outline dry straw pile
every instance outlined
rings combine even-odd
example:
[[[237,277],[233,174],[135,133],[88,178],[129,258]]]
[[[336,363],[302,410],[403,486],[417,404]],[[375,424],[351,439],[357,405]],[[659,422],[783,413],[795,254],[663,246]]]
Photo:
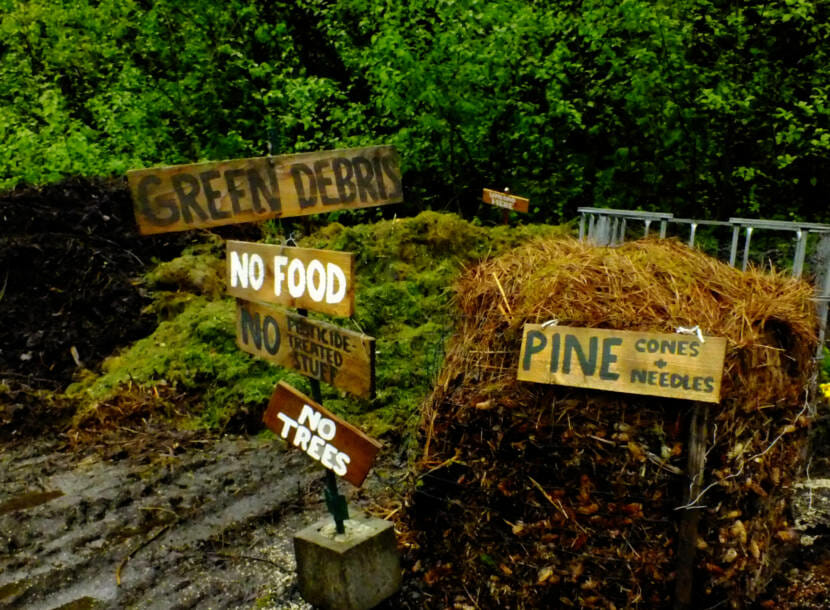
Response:
[[[696,602],[703,608],[728,599],[734,606],[762,597],[763,589],[794,536],[788,524],[787,503],[790,485],[804,465],[811,411],[807,393],[814,371],[816,322],[809,284],[777,274],[738,270],[673,241],[644,240],[613,248],[597,248],[571,240],[540,240],[473,268],[458,282],[456,299],[461,315],[456,339],[424,415],[418,483],[404,524],[436,606],[652,608],[672,605],[680,509],[687,484],[685,451],[691,402],[515,381],[523,324],[557,319],[561,325],[673,333],[679,327],[700,325],[705,334],[728,338],[721,404],[711,406],[704,493],[695,503],[702,507],[696,566]]]

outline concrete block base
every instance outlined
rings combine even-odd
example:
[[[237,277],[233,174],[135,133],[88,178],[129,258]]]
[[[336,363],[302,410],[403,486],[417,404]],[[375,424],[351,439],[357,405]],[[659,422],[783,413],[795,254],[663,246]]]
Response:
[[[333,518],[327,517],[295,534],[294,543],[299,590],[303,598],[313,605],[328,610],[366,610],[375,606],[398,591],[401,584],[401,569],[392,522],[360,514],[351,509],[352,517],[344,522],[345,534],[337,534]]]

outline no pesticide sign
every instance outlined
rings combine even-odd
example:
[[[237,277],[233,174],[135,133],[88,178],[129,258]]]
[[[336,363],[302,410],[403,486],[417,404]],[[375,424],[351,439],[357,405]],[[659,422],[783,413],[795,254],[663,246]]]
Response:
[[[374,355],[374,338],[329,324],[275,308],[250,302],[237,301],[237,344],[242,350],[281,366],[293,369],[307,376],[329,384],[361,397],[370,398],[374,395],[375,368]]]

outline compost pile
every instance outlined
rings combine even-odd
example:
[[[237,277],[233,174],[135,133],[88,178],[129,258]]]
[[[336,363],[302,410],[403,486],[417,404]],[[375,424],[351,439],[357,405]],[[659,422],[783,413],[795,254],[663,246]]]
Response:
[[[807,434],[812,414],[810,388],[816,344],[816,321],[809,284],[783,275],[737,270],[674,241],[643,240],[614,248],[597,248],[571,240],[539,240],[471,269],[458,284],[459,329],[423,418],[418,482],[402,525],[414,558],[414,570],[422,572],[436,606],[651,608],[672,604],[681,505],[688,488],[686,445],[692,402],[516,381],[523,325],[557,320],[560,325],[674,333],[678,327],[700,326],[704,334],[728,338],[721,403],[711,405],[703,495],[691,500],[701,510],[695,572],[695,607],[707,607],[728,600],[737,606],[758,598],[796,537],[788,522],[787,505],[790,485],[806,462]]]

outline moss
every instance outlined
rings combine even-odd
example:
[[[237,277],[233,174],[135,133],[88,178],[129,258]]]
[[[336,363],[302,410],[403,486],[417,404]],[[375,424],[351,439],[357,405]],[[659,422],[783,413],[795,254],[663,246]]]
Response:
[[[327,407],[377,437],[390,432],[404,436],[416,427],[420,402],[428,394],[443,360],[444,347],[451,329],[450,288],[463,267],[538,235],[563,234],[567,227],[531,226],[484,228],[467,222],[454,215],[426,211],[416,217],[348,227],[333,222],[300,241],[299,246],[350,251],[357,257],[356,313],[353,319],[333,320],[342,327],[360,330],[377,338],[376,398],[370,401],[357,399],[323,383],[323,401]],[[187,248],[179,258],[161,263],[146,275],[143,282],[154,301],[146,308],[157,315],[160,323],[152,334],[105,361],[101,375],[87,374],[67,391],[84,405],[77,421],[106,401],[134,386],[151,389],[162,386],[187,395],[193,405],[187,425],[222,430],[231,423],[256,427],[276,383],[282,378],[305,393],[311,393],[307,378],[249,356],[235,345],[235,302],[224,295],[224,245],[214,236],[207,243]],[[264,225],[265,242],[281,242],[274,223]]]
[[[167,290],[172,289],[206,296],[212,299],[220,297],[225,291],[225,274],[224,263],[211,242],[205,247],[190,247],[178,258],[160,264],[146,275],[144,279],[147,287],[154,290]]]

